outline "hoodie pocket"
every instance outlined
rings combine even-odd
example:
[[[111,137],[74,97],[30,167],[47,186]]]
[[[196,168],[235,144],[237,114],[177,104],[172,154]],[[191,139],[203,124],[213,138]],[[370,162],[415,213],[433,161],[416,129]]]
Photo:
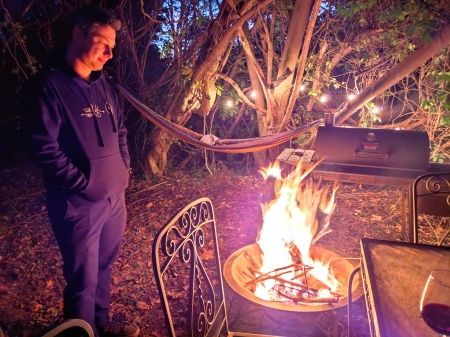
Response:
[[[128,187],[129,178],[129,174],[126,168],[120,153],[117,153],[113,155],[101,158],[90,160],[90,175],[88,185],[82,194],[88,199],[92,201],[99,201],[122,192]]]

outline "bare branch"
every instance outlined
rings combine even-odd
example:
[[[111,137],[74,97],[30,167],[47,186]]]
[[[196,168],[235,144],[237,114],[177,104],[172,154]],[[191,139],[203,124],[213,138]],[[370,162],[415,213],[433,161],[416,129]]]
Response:
[[[236,91],[241,99],[249,106],[254,109],[262,113],[267,114],[267,110],[261,109],[247,98],[236,83],[229,77],[223,74],[217,74],[217,76],[221,78],[231,85]]]

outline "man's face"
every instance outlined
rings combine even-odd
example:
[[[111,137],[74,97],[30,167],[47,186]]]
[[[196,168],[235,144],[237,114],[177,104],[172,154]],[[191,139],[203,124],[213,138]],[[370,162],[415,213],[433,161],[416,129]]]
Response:
[[[86,67],[92,71],[96,71],[101,70],[106,62],[114,56],[112,50],[115,46],[116,31],[110,26],[106,25],[104,26],[99,26],[91,28],[86,36],[82,35],[79,40],[80,44],[80,48],[79,59]]]

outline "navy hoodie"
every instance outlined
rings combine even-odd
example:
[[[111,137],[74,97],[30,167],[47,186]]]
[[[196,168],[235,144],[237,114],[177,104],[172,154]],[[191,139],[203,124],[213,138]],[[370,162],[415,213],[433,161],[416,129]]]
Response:
[[[93,201],[102,200],[124,191],[128,187],[130,161],[126,138],[127,133],[119,109],[117,96],[103,78],[100,71],[91,73],[91,82],[88,83],[78,76],[62,56],[50,69],[44,69],[32,78],[22,93],[20,99],[22,127],[32,157],[43,170],[44,186],[49,194],[63,197],[74,196]]]

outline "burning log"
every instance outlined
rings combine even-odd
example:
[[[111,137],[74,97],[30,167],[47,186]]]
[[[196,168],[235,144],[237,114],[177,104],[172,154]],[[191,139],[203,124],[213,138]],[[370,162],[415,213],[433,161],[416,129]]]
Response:
[[[284,283],[289,285],[293,287],[297,290],[305,293],[309,293],[309,295],[315,296],[319,296],[319,290],[311,287],[307,287],[307,286],[301,283],[291,281],[280,278],[274,278],[277,282]],[[281,284],[279,284],[279,286],[284,286]]]
[[[302,264],[302,261],[301,254],[298,248],[295,244],[292,244],[289,248],[289,252],[292,257],[293,261],[294,261],[299,264]]]
[[[274,269],[274,270],[267,273],[262,274],[258,276],[252,280],[246,283],[245,286],[247,286],[251,285],[255,283],[266,281],[266,280],[278,278],[283,275],[289,273],[305,269],[303,273],[296,277],[301,277],[304,273],[311,269],[311,267],[306,267],[306,269],[303,265],[293,264],[288,266],[280,268]],[[294,268],[299,268],[300,267],[303,269],[296,269]],[[295,270],[290,270],[290,269],[294,269]]]
[[[327,304],[338,303],[339,299],[341,295],[337,294],[329,297],[311,297],[310,298],[311,294],[305,291],[302,291],[297,288],[290,288],[295,290],[299,290],[299,292],[296,297],[293,297],[289,296],[278,290],[276,290],[277,294],[278,294],[283,297],[291,300],[295,303],[319,304]]]
[[[298,301],[298,299],[294,297],[291,297],[285,294],[278,290],[277,289],[277,294],[280,295],[280,296],[291,300],[295,303],[299,302]]]
[[[303,277],[305,277],[305,284],[309,287],[313,286],[311,287],[318,289],[326,289],[330,291],[331,291],[331,288],[320,280],[315,277],[310,273],[309,273]],[[300,275],[296,278],[302,277],[304,275]]]
[[[252,256],[250,256],[247,252],[245,255],[245,258],[249,261],[253,268],[256,268],[254,269],[258,268],[258,264],[255,261]]]
[[[315,296],[319,296],[319,289],[310,286],[307,288],[304,284],[283,279],[282,278],[274,277],[273,279],[278,282],[290,285],[294,289],[305,292],[307,290],[306,289],[312,294]],[[342,297],[343,295],[336,292],[330,291],[330,294],[334,297]],[[277,285],[280,286],[284,286],[281,284]]]

